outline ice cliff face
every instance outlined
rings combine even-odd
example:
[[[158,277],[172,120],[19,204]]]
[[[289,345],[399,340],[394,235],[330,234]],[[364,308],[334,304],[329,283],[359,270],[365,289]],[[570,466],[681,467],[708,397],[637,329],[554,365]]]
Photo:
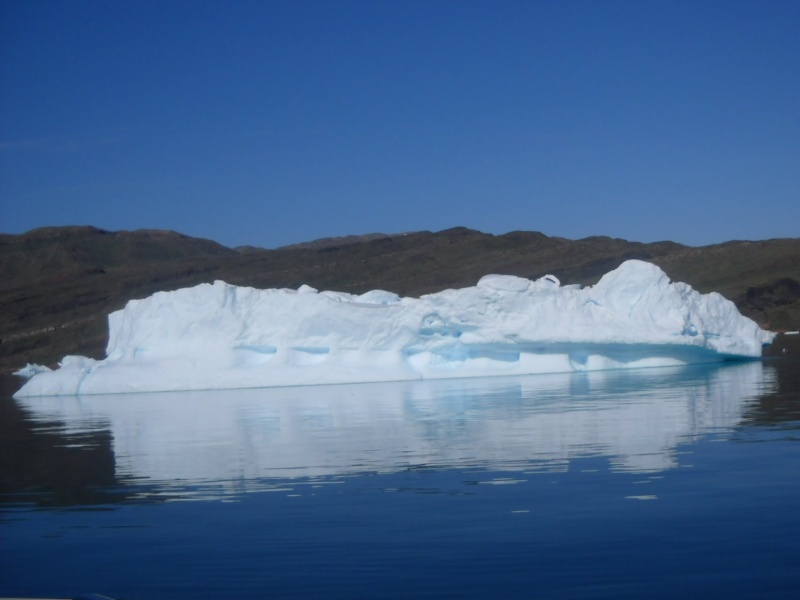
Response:
[[[239,388],[537,373],[667,365],[760,356],[762,344],[771,342],[773,336],[739,313],[732,303],[716,293],[701,295],[685,283],[672,283],[658,267],[641,261],[628,261],[591,287],[563,286],[550,274],[535,281],[504,275],[487,275],[474,287],[445,291],[413,299],[378,290],[358,296],[336,292],[318,292],[312,288],[258,290],[215,282],[130,302],[123,310],[109,315],[108,358],[102,361],[67,356],[57,371],[36,372],[16,396]]]

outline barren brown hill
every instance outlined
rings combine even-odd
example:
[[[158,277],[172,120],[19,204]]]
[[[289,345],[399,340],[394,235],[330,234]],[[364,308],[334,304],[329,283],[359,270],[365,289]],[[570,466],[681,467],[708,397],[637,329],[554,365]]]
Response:
[[[43,228],[18,235],[0,235],[0,372],[7,373],[31,362],[53,365],[67,353],[103,357],[107,336],[106,316],[131,299],[220,279],[234,284],[258,287],[296,287],[305,283],[317,288],[357,292],[378,288],[414,296],[447,288],[474,285],[481,276],[491,272],[537,278],[550,272],[566,283],[591,284],[626,259],[646,259],[662,267],[673,280],[686,281],[702,292],[718,291],[737,303],[743,313],[774,329],[800,329],[800,239],[779,239],[755,242],[735,241],[704,247],[689,247],[670,242],[642,243],[604,237],[571,240],[522,231],[497,236],[463,228],[393,235],[379,234],[333,238],[270,250],[251,248],[230,249],[216,243],[171,232],[150,230],[112,232],[90,227]]]

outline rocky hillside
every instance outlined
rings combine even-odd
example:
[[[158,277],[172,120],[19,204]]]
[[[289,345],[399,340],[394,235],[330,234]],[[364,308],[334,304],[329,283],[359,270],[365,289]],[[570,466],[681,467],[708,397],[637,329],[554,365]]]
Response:
[[[106,315],[131,299],[218,279],[256,287],[297,287],[304,283],[320,289],[332,289],[360,293],[377,287],[412,297],[446,288],[473,285],[486,273],[512,274],[535,279],[550,272],[566,283],[592,284],[627,258],[645,259],[661,266],[673,280],[686,281],[702,292],[718,291],[737,303],[742,312],[774,330],[800,329],[800,239],[779,239],[755,242],[735,241],[704,247],[689,247],[670,242],[642,243],[604,237],[570,240],[522,231],[496,236],[460,227],[439,232],[416,232],[394,235],[376,234],[327,239],[270,250],[249,247],[230,249],[216,243],[172,232],[151,230],[112,232],[90,227],[42,228],[19,235],[0,235],[0,373],[8,373],[30,362],[54,364],[67,353],[103,357],[107,336]]]

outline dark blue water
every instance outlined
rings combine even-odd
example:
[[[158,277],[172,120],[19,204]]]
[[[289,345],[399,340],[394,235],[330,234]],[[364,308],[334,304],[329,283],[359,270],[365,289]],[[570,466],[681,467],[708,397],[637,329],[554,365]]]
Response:
[[[3,401],[3,484],[0,508],[0,596],[69,596],[92,591],[125,599],[246,598],[795,598],[800,597],[800,393],[796,362],[777,361],[723,366],[554,376],[230,392]]]

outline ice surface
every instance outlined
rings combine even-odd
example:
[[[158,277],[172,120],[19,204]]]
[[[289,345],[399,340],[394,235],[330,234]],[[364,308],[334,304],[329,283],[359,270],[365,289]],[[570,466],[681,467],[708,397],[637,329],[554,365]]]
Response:
[[[83,357],[65,357],[56,371],[25,368],[34,375],[15,396],[61,395],[268,387],[339,383],[392,381],[662,366],[761,356],[761,347],[774,336],[740,314],[732,303],[717,293],[701,295],[685,283],[672,283],[658,267],[642,261],[627,261],[591,287],[564,286],[551,274],[534,281],[507,275],[486,275],[474,287],[438,292],[415,300],[377,289],[362,295],[318,291],[313,288],[255,290],[218,281],[129,302],[123,310],[110,314],[107,359],[99,361]]]

